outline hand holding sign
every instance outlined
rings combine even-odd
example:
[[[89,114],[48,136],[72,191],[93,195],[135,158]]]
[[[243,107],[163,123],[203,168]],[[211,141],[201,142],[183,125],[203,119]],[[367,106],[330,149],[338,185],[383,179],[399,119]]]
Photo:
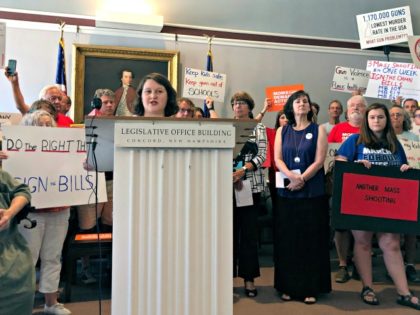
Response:
[[[277,111],[282,110],[290,95],[299,90],[303,90],[305,85],[301,84],[294,84],[296,85],[281,86],[267,87],[266,90],[266,98],[272,100],[272,106],[271,106],[269,111]]]
[[[273,99],[269,98],[265,98],[264,103],[264,104],[262,112],[264,112],[264,113],[268,111],[271,111],[271,107],[272,108],[274,103]]]

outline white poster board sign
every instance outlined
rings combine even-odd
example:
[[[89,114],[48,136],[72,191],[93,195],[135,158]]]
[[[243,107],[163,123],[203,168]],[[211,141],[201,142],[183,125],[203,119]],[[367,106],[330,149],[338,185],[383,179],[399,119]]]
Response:
[[[334,72],[333,80],[332,82],[331,89],[332,91],[352,93],[352,92],[360,90],[363,94],[366,90],[368,84],[370,73],[369,71],[358,69],[340,66],[336,66]]]
[[[13,113],[1,112],[0,115],[0,138],[2,137],[2,133],[1,128],[5,126],[16,125],[18,125],[20,122],[22,118],[22,115],[19,113]]]
[[[329,143],[326,157],[324,161],[324,171],[327,172],[334,164],[336,153],[340,147],[341,145],[341,143]]]
[[[408,164],[412,167],[418,169],[420,169],[420,142],[411,140],[403,139],[399,138],[399,140],[403,147],[408,161]]]
[[[0,23],[0,69],[4,68],[5,66],[5,54],[6,36],[6,24],[4,23]]]
[[[420,99],[420,68],[417,68],[414,64],[397,62],[388,62],[372,60],[368,60],[366,69],[371,72],[369,81],[365,96],[383,99],[395,99],[399,96],[406,98]]]
[[[412,36],[413,32],[410,11],[410,6],[406,6],[402,7],[362,14],[356,16],[357,23],[361,48],[364,49],[374,47],[387,45],[404,42],[408,41],[408,36]]]
[[[408,40],[410,51],[412,58],[413,61],[416,66],[420,68],[420,36],[410,36]]]
[[[224,102],[226,83],[226,74],[219,73],[202,70],[194,69],[186,67],[184,73],[183,97],[205,100],[207,96],[211,97],[215,101],[220,102]]]
[[[83,170],[83,163],[86,159],[85,132],[83,128],[55,128],[24,126],[4,126],[3,131],[3,151],[7,152],[9,158],[3,161],[3,169],[8,172],[19,181],[28,185],[32,196],[32,206],[39,208],[45,208],[86,204],[96,202],[92,189],[95,185],[95,173]],[[102,202],[106,201],[106,190],[104,174],[99,175],[98,186],[98,200]]]

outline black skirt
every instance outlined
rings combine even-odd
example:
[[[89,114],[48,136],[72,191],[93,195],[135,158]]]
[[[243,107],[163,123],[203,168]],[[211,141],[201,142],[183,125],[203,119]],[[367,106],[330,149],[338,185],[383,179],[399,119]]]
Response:
[[[274,248],[275,276],[274,286],[279,292],[287,294],[294,298],[316,297],[322,293],[327,293],[331,291],[331,283],[329,249],[329,223],[328,202],[326,196],[311,198],[285,198],[277,196],[277,204],[274,210]]]

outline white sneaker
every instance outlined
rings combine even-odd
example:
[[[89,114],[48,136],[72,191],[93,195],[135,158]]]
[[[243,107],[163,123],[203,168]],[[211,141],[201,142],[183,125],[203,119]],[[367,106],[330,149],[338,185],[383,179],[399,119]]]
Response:
[[[53,305],[48,307],[45,303],[44,310],[44,314],[63,315],[70,315],[71,313],[71,311],[65,308],[63,304],[59,303],[57,303]]]

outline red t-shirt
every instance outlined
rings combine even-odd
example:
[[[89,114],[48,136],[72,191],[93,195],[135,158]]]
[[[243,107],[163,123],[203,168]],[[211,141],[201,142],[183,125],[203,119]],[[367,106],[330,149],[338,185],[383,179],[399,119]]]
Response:
[[[274,153],[274,145],[276,133],[276,129],[272,128],[266,128],[266,133],[268,145],[267,148],[266,159],[262,166],[266,168],[272,167],[275,168]]]
[[[57,123],[57,127],[69,127],[74,123],[72,119],[58,112],[56,122]]]
[[[341,143],[345,141],[349,136],[353,134],[357,134],[361,131],[359,127],[355,127],[351,125],[347,122],[341,122],[343,123],[336,124],[332,129],[328,137],[328,142],[331,143]]]

